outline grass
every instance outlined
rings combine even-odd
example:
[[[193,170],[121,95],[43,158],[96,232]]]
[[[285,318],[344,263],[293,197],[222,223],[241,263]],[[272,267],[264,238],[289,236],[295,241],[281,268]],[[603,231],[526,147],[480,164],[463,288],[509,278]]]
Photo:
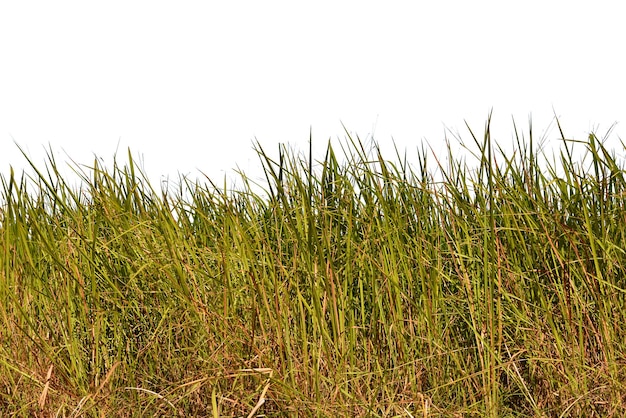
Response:
[[[469,130],[476,156],[471,165],[449,153],[446,163],[422,151],[412,166],[398,153],[394,162],[383,158],[377,145],[367,149],[358,138],[346,137],[339,154],[330,144],[322,162],[281,147],[275,158],[256,144],[267,182],[257,185],[242,173],[238,190],[182,178],[176,189],[155,191],[129,154],[126,164],[73,166],[81,181],[73,187],[61,175],[52,152],[43,170],[30,160],[33,175],[11,173],[1,176],[0,219],[0,411],[2,416],[186,416],[517,417],[624,416],[626,412],[626,304],[626,185],[623,168],[593,133],[584,141],[562,140],[560,151],[551,160],[536,150],[531,129],[526,137],[515,129],[516,153],[507,155],[492,141],[488,122],[481,138]],[[574,148],[585,156],[573,160]]]

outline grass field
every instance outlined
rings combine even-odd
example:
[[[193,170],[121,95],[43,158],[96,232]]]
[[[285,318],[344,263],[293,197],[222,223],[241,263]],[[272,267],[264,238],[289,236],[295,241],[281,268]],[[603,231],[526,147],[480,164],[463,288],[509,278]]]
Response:
[[[626,417],[626,180],[616,158],[593,133],[584,141],[562,140],[555,155],[543,155],[529,133],[515,132],[517,152],[505,156],[491,138],[488,121],[482,134],[467,133],[476,156],[465,161],[451,155],[434,158],[424,150],[410,164],[399,153],[391,160],[349,135],[339,148],[330,146],[321,162],[282,147],[275,156],[256,145],[267,178],[261,189],[242,173],[238,190],[185,179],[168,190],[154,190],[129,154],[124,164],[74,166],[82,181],[76,186],[60,175],[52,152],[43,166],[31,161],[33,176],[10,171],[1,176],[0,213],[0,416],[134,417],[141,416],[249,417],[308,416],[331,417]]]

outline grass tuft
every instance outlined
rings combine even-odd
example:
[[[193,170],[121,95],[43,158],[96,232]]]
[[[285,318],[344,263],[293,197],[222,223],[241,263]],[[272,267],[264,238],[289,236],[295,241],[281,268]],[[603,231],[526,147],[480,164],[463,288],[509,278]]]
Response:
[[[562,140],[561,151],[550,160],[534,148],[531,128],[527,141],[515,127],[516,151],[507,155],[492,139],[488,120],[482,138],[470,131],[474,162],[456,159],[449,144],[446,164],[421,149],[414,167],[396,150],[396,161],[386,160],[376,143],[370,148],[348,134],[339,152],[329,143],[324,159],[318,162],[281,146],[275,158],[256,143],[266,180],[260,186],[241,173],[242,187],[236,190],[182,178],[177,189],[155,191],[129,153],[125,164],[74,166],[81,183],[73,187],[61,176],[51,150],[43,171],[26,156],[34,174],[0,174],[0,411],[3,416],[246,416],[424,416],[512,417],[621,416],[626,415],[626,336],[620,324],[626,323],[626,183],[623,168],[593,133],[584,141]],[[574,147],[585,155],[574,161]]]

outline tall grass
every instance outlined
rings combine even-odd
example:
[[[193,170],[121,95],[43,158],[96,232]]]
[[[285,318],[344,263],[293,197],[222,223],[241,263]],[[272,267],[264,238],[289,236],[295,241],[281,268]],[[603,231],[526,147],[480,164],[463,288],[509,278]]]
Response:
[[[1,177],[0,244],[0,409],[3,416],[424,416],[517,416],[521,417],[614,416],[626,415],[625,352],[626,185],[623,168],[593,133],[584,141],[564,140],[552,162],[534,148],[531,130],[527,140],[516,131],[517,151],[507,156],[491,138],[488,121],[483,136],[472,135],[476,159],[469,164],[454,157],[450,147],[446,163],[421,151],[412,165],[397,153],[395,162],[385,159],[376,145],[370,148],[348,135],[338,155],[330,143],[322,162],[282,147],[275,157],[256,144],[266,178],[262,188],[242,173],[240,190],[182,179],[176,189],[155,191],[129,154],[127,163],[107,169],[96,161],[91,167],[73,166],[82,182],[72,187],[60,174],[52,152],[42,171],[31,161],[33,176],[13,172]],[[584,158],[572,159],[574,146],[587,152]],[[440,171],[443,180],[435,180],[433,169]]]

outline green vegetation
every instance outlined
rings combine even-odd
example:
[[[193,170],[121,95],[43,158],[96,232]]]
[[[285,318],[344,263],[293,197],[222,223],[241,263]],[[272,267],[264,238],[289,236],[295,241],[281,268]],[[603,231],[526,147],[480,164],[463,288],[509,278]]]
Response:
[[[450,155],[430,166],[423,150],[412,167],[398,154],[395,162],[384,159],[376,146],[367,150],[358,138],[346,137],[340,155],[329,145],[323,162],[281,148],[275,160],[257,144],[267,181],[262,190],[242,173],[237,190],[183,179],[176,189],[155,191],[129,154],[127,163],[107,169],[96,161],[89,169],[74,166],[82,181],[73,187],[61,176],[52,153],[43,171],[31,162],[34,175],[3,175],[0,205],[0,416],[188,416],[511,417],[626,416],[626,253],[626,173],[593,133],[586,141],[563,140],[552,162],[533,147],[533,138],[516,133],[516,153],[506,156],[491,139],[488,122],[483,137],[473,137],[476,160],[469,164]],[[573,148],[586,152],[574,161]]]

